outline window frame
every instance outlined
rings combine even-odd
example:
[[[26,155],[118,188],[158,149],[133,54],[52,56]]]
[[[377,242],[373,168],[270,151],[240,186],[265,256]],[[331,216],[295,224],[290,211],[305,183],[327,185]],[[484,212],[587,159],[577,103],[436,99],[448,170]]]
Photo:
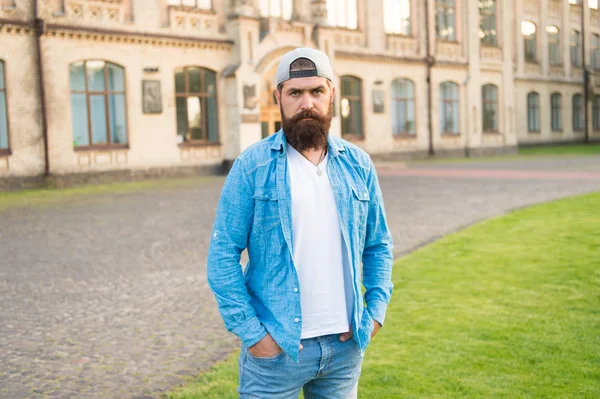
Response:
[[[551,115],[551,132],[563,132],[562,98],[562,94],[559,92],[555,92],[550,95]],[[555,99],[558,99],[558,105],[555,104]],[[558,122],[555,125],[555,119]]]
[[[482,86],[482,133],[499,133],[499,111],[498,113],[499,105],[499,91],[498,86],[492,83],[487,84]],[[486,129],[485,124],[485,117],[486,105],[492,104],[495,113],[494,118],[494,124],[497,128],[490,128]],[[493,89],[495,100],[486,100],[485,95],[485,89]]]
[[[0,88],[0,92],[4,92],[5,102],[6,123],[7,135],[7,148],[0,148],[0,156],[7,156],[12,154],[11,146],[10,127],[10,120],[8,99],[8,95],[6,73],[6,62],[2,59],[0,59],[0,64],[2,64],[2,76],[0,76],[4,83],[3,88]]]
[[[280,19],[284,21],[292,21],[294,18],[294,12],[295,0],[262,0],[258,2],[259,12],[260,18],[273,18]],[[271,6],[273,2],[278,2],[280,7],[280,15],[271,15]],[[284,14],[284,8],[285,10],[284,4],[286,1],[290,1],[291,12],[288,19]],[[263,1],[267,2],[268,12],[266,15],[263,14]]]
[[[494,5],[493,8],[493,13],[489,12],[490,7],[479,7],[479,20],[480,32],[486,32],[483,29],[484,22],[486,19],[486,17],[494,21],[493,25],[493,29],[496,33],[492,36],[494,41],[488,42],[484,40],[491,35],[485,35],[482,37],[480,37],[480,43],[482,46],[493,47],[499,47],[498,22],[498,4],[496,0],[492,0]]]
[[[362,140],[365,138],[364,129],[365,122],[364,118],[363,85],[363,81],[360,77],[352,75],[342,75],[340,78],[340,107],[341,129],[342,137],[346,139],[351,139]],[[352,132],[344,132],[344,117],[342,112],[342,108],[341,104],[344,99],[348,99],[350,103],[350,112],[349,116],[352,115],[352,102],[358,101],[360,114],[361,123],[360,128],[360,133]],[[358,83],[359,91],[359,95],[344,95],[343,89],[344,87],[343,80],[346,78],[354,79],[353,80]]]
[[[359,14],[360,10],[359,5],[359,0],[326,0],[327,14],[327,22],[329,26],[333,28],[346,29],[354,31],[359,30],[360,26],[360,21]],[[343,2],[345,6],[345,24],[341,25],[338,18],[335,19],[334,24],[331,24],[331,20],[333,13],[330,13],[330,3],[334,9],[340,8],[338,7],[339,2]],[[356,10],[356,26],[354,27],[349,26],[349,17],[350,13],[348,5],[349,1],[352,1]]]
[[[574,132],[580,132],[584,130],[585,124],[584,120],[585,116],[584,112],[583,95],[581,94],[574,94],[572,97],[572,127]],[[581,105],[576,108],[576,103],[576,99],[581,100]],[[578,111],[576,114],[576,109]],[[578,118],[575,117],[578,116]]]
[[[600,69],[600,35],[597,33],[592,33],[591,38],[591,44],[590,48],[591,52],[590,57],[590,65],[592,69]]]
[[[581,32],[575,29],[573,29],[571,33],[570,40],[570,50],[571,66],[579,68],[583,67],[582,66],[582,60],[581,37]],[[576,50],[576,59],[577,63],[574,62],[575,60],[573,56]],[[574,40],[574,37],[576,37],[577,41]]]
[[[393,137],[398,138],[417,138],[417,123],[416,100],[415,82],[407,78],[397,78],[392,81],[391,90],[391,94],[392,100],[391,100],[392,132]],[[405,114],[408,115],[408,104],[411,100],[413,104],[413,114],[414,132],[410,132],[409,130],[402,130],[394,131],[394,119],[399,115],[395,115],[396,103],[402,103],[405,110]],[[395,96],[394,89],[394,84],[403,82],[412,85],[412,97],[403,97]]]
[[[560,33],[561,31],[559,27],[555,25],[548,25],[546,28],[547,39],[548,43],[548,61],[550,66],[558,66],[562,64],[561,54],[560,37]],[[555,63],[551,56],[552,52],[551,49],[554,44],[556,47],[556,56],[557,58]],[[557,32],[555,33],[548,32],[547,28],[551,26],[557,28]]]
[[[88,145],[77,146],[73,145],[74,151],[82,151],[104,149],[129,149],[129,132],[130,134],[128,111],[126,70],[125,67],[119,64],[103,59],[86,59],[73,62],[69,64],[69,68],[78,62],[83,62],[83,69],[85,84],[85,91],[70,89],[71,80],[69,76],[69,95],[78,94],[84,94],[86,97],[86,105],[88,132]],[[122,94],[124,99],[125,135],[126,143],[111,143],[110,117],[109,96]],[[93,95],[103,95],[104,100],[107,142],[100,144],[93,144],[93,139],[91,105],[90,97]],[[89,82],[87,62],[101,61],[104,62],[104,91],[89,91]],[[123,91],[109,91],[108,68],[109,64],[117,67],[121,69],[123,74]],[[71,114],[73,110],[71,106]],[[72,129],[73,125],[71,121]]]
[[[194,65],[188,65],[175,68],[173,78],[176,80],[176,74],[183,69],[184,75],[184,92],[177,92],[177,87],[175,82],[174,86],[175,102],[176,136],[180,136],[177,124],[177,98],[202,97],[201,108],[204,139],[202,140],[192,139],[179,142],[179,146],[221,146],[221,136],[219,126],[218,79],[218,75],[216,71],[205,67]],[[215,82],[215,90],[213,96],[209,96],[205,85],[205,73],[201,73],[201,90],[205,90],[197,93],[189,91],[189,75],[188,70],[192,68],[197,68],[203,71],[208,71],[214,74]],[[210,97],[214,97],[215,101],[215,110],[217,118],[216,129],[217,141],[208,141],[208,116],[206,104],[206,99]],[[189,115],[187,115],[187,105],[186,107],[186,116],[189,122]],[[188,130],[186,136],[190,133],[190,128],[188,124]]]
[[[592,101],[592,130],[596,132],[600,131],[600,94],[596,94],[598,95],[595,95]]]
[[[532,91],[527,94],[527,127],[529,133],[540,133],[541,131],[540,124],[541,126],[540,103],[540,98],[539,93],[535,91]],[[535,126],[531,125],[532,114],[532,110],[535,110]],[[534,106],[529,99],[536,98],[536,103]]]
[[[455,43],[458,42],[457,25],[457,9],[456,0],[435,0],[434,5],[434,13],[436,33],[436,38],[438,41]],[[452,29],[452,35],[448,35],[442,36],[440,34],[441,29],[438,23],[438,15],[441,8],[445,23],[444,27],[447,29],[451,25],[448,25],[448,17],[449,13],[448,10],[452,9],[454,18]],[[452,5],[447,4],[448,1],[452,1]]]
[[[413,37],[413,25],[412,21],[413,13],[412,0],[384,0],[384,9],[388,8],[390,5],[385,3],[392,1],[400,3],[398,4],[406,3],[408,6],[408,17],[407,22],[408,20],[407,30],[403,32],[399,32],[392,30],[394,29],[389,29],[388,23],[388,19],[384,18],[384,32],[388,35],[393,35],[409,37]]]
[[[533,21],[527,20],[522,20],[521,23],[521,34],[523,38],[523,44],[524,58],[525,62],[530,63],[538,63],[537,39],[538,27]],[[526,35],[522,32],[523,28],[523,23],[526,22],[532,24],[535,28],[534,32],[530,35]],[[533,43],[533,57],[528,57],[528,42]]]
[[[440,108],[441,112],[440,123],[445,121],[446,115],[446,110],[450,103],[453,108],[455,106],[458,111],[458,118],[456,122],[457,132],[444,130],[447,123],[443,123],[444,129],[440,128],[440,134],[443,136],[448,136],[457,137],[461,135],[461,122],[460,95],[460,86],[456,83],[452,81],[444,81],[439,84],[438,88],[440,95]],[[457,98],[455,100],[454,98],[448,99],[444,97],[444,93],[443,86],[447,86],[449,85],[456,89]]]

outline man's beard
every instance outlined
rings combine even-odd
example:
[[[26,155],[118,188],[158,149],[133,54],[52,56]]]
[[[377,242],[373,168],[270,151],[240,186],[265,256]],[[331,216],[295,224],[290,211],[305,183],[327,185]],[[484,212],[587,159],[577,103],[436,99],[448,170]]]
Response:
[[[290,118],[286,117],[280,105],[280,108],[284,133],[288,143],[299,152],[303,152],[310,149],[319,150],[327,147],[327,140],[332,118],[332,105],[330,103],[327,114],[322,115],[313,110],[302,111],[296,115]]]

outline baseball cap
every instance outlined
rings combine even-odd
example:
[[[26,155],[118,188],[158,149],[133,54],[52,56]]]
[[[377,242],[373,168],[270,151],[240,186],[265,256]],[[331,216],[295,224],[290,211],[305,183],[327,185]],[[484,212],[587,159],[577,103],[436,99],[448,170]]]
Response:
[[[277,86],[286,81],[295,78],[309,77],[316,76],[325,78],[333,82],[333,74],[331,64],[328,56],[322,51],[310,48],[298,48],[285,54],[279,63],[276,74],[276,86]],[[313,62],[315,66],[315,69],[296,71],[290,71],[291,64],[299,58],[304,58]]]

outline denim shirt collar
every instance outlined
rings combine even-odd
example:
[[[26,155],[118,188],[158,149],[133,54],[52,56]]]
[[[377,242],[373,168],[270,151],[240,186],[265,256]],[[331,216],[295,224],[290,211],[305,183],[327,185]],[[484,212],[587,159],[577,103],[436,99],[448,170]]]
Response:
[[[336,137],[329,133],[327,139],[329,156],[334,157],[338,156],[341,152],[345,152],[345,148],[340,139]],[[287,150],[287,141],[282,128],[276,134],[275,138],[271,146],[271,149],[277,151],[281,151],[284,156]]]

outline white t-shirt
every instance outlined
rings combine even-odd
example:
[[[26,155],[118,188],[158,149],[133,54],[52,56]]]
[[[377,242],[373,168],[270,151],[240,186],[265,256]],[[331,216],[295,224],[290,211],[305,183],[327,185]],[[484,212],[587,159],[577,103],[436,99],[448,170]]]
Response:
[[[328,159],[327,155],[319,165],[321,176],[317,172],[317,167],[288,144],[287,156],[291,186],[292,220],[294,253],[293,258],[299,279],[302,314],[302,339],[350,331],[349,324],[353,304],[352,281],[333,191],[326,170]]]

